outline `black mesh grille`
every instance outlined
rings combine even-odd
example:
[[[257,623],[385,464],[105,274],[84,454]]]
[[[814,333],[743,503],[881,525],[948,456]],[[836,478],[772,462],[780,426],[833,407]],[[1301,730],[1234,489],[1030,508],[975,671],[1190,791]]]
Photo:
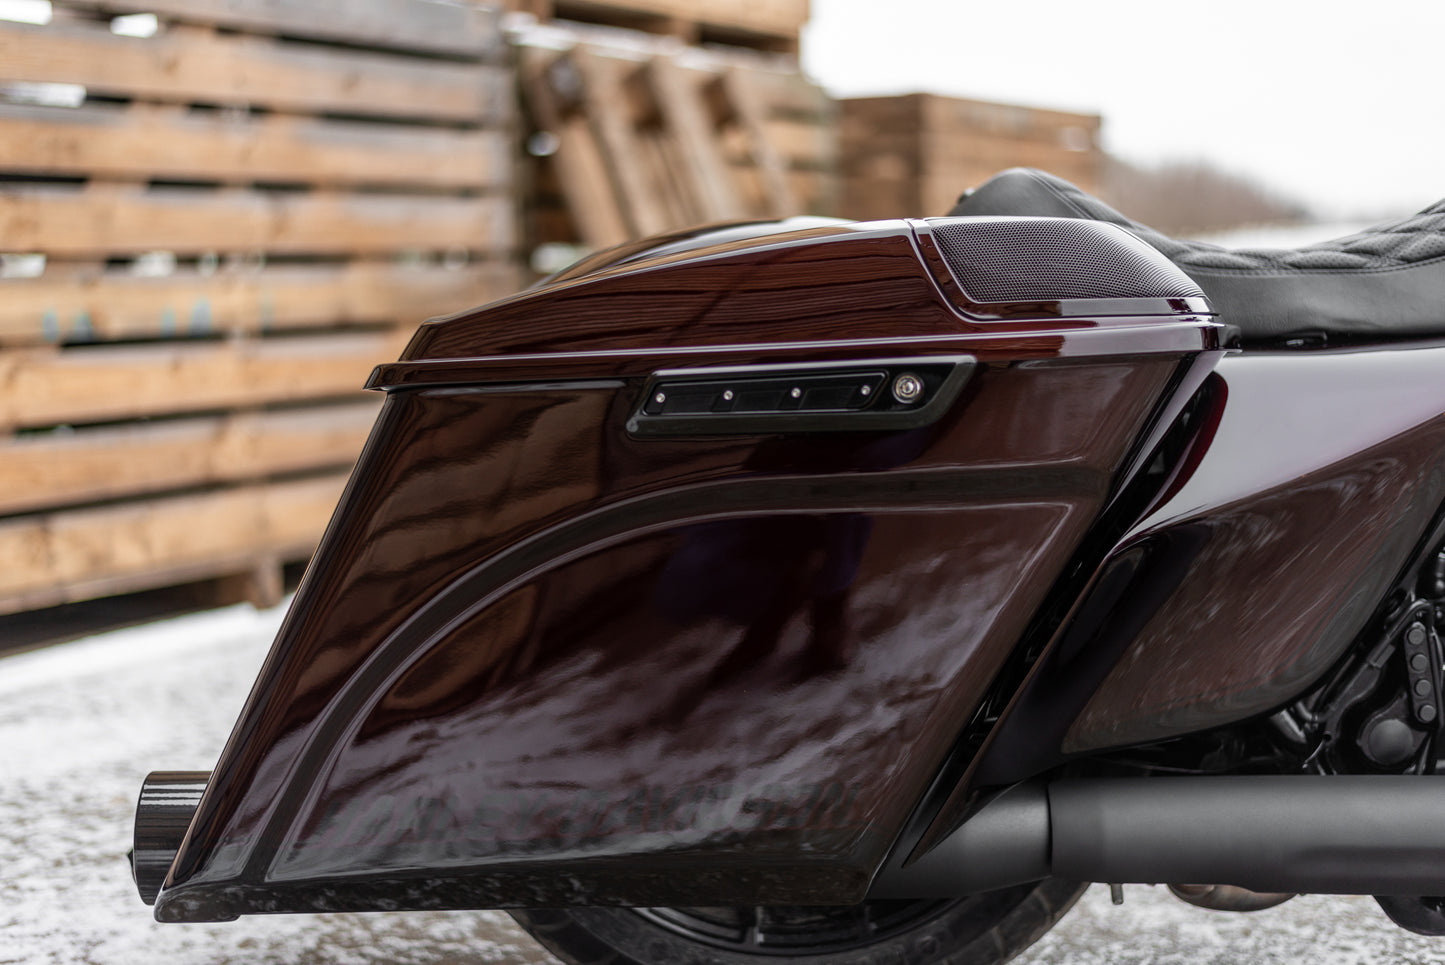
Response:
[[[1154,249],[1114,225],[1084,220],[1060,218],[927,218],[940,249],[964,292],[977,303],[991,303],[1098,298],[1178,298],[1203,296],[1203,291],[1182,271]]]

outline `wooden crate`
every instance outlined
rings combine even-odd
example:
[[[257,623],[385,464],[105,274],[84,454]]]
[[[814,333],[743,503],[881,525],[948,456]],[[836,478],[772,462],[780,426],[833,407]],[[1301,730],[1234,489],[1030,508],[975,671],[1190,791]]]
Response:
[[[623,28],[678,38],[690,45],[701,44],[742,47],[765,52],[798,55],[800,30],[809,17],[809,0],[618,0],[504,0],[508,9],[531,14],[541,21],[558,20]]]
[[[1102,118],[1098,116],[925,94],[840,100],[841,211],[844,216],[862,220],[943,215],[962,192],[1010,166],[1041,167],[1090,191],[1098,189],[1104,160],[1097,140]]]
[[[528,249],[556,243],[594,249],[670,229],[716,222],[836,213],[837,142],[834,103],[788,59],[754,52],[692,47],[634,32],[556,25],[513,33],[532,144],[546,144],[528,164],[525,234]]]
[[[515,115],[511,71],[497,10],[428,0],[359,0],[341,7],[263,0],[56,0],[54,21],[44,26],[0,23],[0,165],[0,251],[6,256],[0,303],[0,614],[214,577],[263,603],[276,598],[281,564],[306,559],[321,534],[381,400],[358,391],[372,366],[395,357],[418,322],[515,291]],[[114,33],[112,17],[155,13],[158,29],[147,37]]]

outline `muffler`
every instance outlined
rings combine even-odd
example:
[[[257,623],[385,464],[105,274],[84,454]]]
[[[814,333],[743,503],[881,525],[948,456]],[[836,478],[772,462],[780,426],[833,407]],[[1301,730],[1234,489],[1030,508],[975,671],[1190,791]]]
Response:
[[[210,772],[159,771],[150,773],[143,782],[135,818],[133,850],[130,855],[132,875],[143,901],[148,905],[153,905],[183,840],[210,777]]]
[[[1095,882],[1230,885],[1256,892],[1413,896],[1445,894],[1445,777],[1388,776],[1255,776],[1082,779],[1016,786],[992,800],[930,852],[906,865],[895,856],[873,882],[868,899],[954,897],[1052,877]],[[136,816],[132,872],[143,901],[154,904],[211,774],[203,772],[152,772],[144,782]]]
[[[909,865],[894,857],[876,879],[868,898],[947,897],[1004,887],[1049,876],[1092,882],[1231,885],[1257,892],[1398,895],[1445,894],[1445,777],[1386,776],[1248,776],[1061,780],[1047,785],[1019,785],[990,802],[935,848]]]

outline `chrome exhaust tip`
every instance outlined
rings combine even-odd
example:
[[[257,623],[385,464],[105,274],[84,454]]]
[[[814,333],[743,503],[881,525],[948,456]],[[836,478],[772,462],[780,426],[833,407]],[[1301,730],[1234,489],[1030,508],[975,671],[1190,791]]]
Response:
[[[148,775],[143,783],[135,817],[133,848],[130,854],[132,876],[142,900],[148,905],[154,904],[189,826],[210,777],[210,771],[157,771]]]

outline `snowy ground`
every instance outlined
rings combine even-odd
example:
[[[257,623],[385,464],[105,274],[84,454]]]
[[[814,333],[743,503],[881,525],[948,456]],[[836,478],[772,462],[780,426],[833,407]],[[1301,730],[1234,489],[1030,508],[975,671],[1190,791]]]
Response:
[[[543,965],[551,960],[503,914],[491,912],[261,917],[214,925],[157,925],[136,895],[124,861],[135,797],[144,774],[151,769],[210,769],[281,618],[281,610],[258,613],[239,607],[140,627],[0,660],[0,963],[94,963],[100,965],[166,965],[170,963],[496,963]],[[1159,889],[1130,887],[1124,908],[1112,907],[1105,889],[1095,888],[1051,935],[1018,961],[1046,965],[1309,962],[1313,965],[1368,965],[1372,963],[1445,963],[1445,943],[1410,935],[1389,924],[1370,899],[1304,898],[1253,916],[1225,915],[1189,908]]]

